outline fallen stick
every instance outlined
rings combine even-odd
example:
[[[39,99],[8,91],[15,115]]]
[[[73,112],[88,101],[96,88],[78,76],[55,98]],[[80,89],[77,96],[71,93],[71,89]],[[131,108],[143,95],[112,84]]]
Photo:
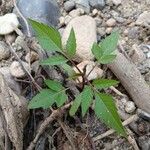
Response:
[[[150,88],[149,86],[146,82],[142,76],[140,72],[135,65],[122,54],[123,53],[118,52],[117,55],[117,57],[113,63],[108,65],[108,66],[111,70],[117,77],[120,81],[131,97],[132,99],[138,107],[139,108],[140,108],[148,113],[150,113]]]

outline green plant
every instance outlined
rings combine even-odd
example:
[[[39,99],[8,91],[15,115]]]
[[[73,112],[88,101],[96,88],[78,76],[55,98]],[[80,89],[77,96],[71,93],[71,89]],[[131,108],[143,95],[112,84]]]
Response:
[[[85,83],[83,83],[83,88],[80,94],[74,100],[69,112],[70,116],[74,116],[80,106],[81,106],[82,117],[84,117],[88,110],[91,105],[95,102],[94,109],[95,113],[97,117],[101,119],[105,124],[114,129],[121,135],[126,137],[126,133],[124,127],[123,127],[115,105],[112,96],[105,93],[99,92],[104,89],[114,85],[118,84],[118,81],[113,80],[101,79],[97,79],[90,82],[87,80],[87,76],[83,73],[80,70],[74,63],[72,59],[76,52],[76,40],[74,30],[72,29],[69,36],[65,49],[62,48],[61,41],[61,37],[58,31],[52,27],[50,27],[44,24],[37,22],[33,20],[29,20],[32,26],[35,31],[36,36],[40,44],[45,50],[50,51],[55,51],[55,55],[41,62],[41,65],[56,65],[61,66],[68,71],[68,76],[69,74],[71,79],[81,76],[84,78]],[[32,99],[28,105],[29,109],[33,109],[42,107],[43,109],[50,108],[55,103],[58,108],[68,101],[68,96],[66,93],[69,87],[64,87],[60,82],[52,80],[45,80],[45,85],[46,83],[47,88],[43,89]],[[98,44],[96,43],[93,44],[92,51],[97,61],[102,64],[107,64],[113,61],[116,57],[115,51],[117,44],[119,36],[119,32],[114,32],[109,36],[107,37]],[[72,69],[66,62],[70,62],[73,66],[77,68],[80,74],[75,74]]]

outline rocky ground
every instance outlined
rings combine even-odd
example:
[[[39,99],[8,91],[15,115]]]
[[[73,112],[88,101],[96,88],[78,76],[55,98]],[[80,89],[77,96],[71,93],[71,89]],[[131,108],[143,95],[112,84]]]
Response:
[[[7,88],[12,90],[11,93],[17,93],[18,97],[23,96],[20,101],[16,102],[13,108],[20,112],[20,108],[17,106],[22,106],[21,113],[24,119],[21,123],[24,125],[17,127],[22,131],[24,127],[24,140],[23,138],[24,149],[26,149],[29,144],[33,139],[39,126],[49,114],[49,111],[37,110],[33,111],[28,115],[26,104],[35,94],[36,90],[26,72],[30,72],[39,85],[42,85],[42,80],[43,76],[62,81],[64,77],[58,68],[51,68],[47,69],[39,67],[39,61],[45,57],[42,48],[38,45],[31,28],[28,30],[27,25],[24,21],[21,15],[27,18],[32,18],[44,23],[55,26],[61,32],[63,44],[65,43],[72,25],[75,29],[77,41],[77,55],[75,60],[81,70],[86,66],[87,71],[93,64],[93,57],[90,49],[93,42],[99,42],[113,31],[118,29],[120,32],[120,39],[119,43],[123,47],[124,55],[133,62],[140,72],[148,85],[150,86],[150,10],[150,0],[68,0],[57,0],[57,4],[54,0],[36,0],[36,2],[28,0],[23,0],[17,1],[17,8],[14,4],[14,1],[8,0],[0,0],[0,74],[3,74],[6,82],[7,80]],[[144,112],[130,96],[130,95],[125,89],[123,84],[119,84],[117,93],[114,89],[108,89],[107,92],[113,94],[115,100],[121,117],[123,121],[138,113],[138,118],[132,121],[127,127],[130,131],[130,135],[132,140],[123,138],[115,134],[108,135],[102,138],[98,137],[109,129],[94,116],[92,112],[83,119],[79,117],[73,119],[65,115],[64,120],[65,126],[67,130],[79,139],[77,143],[81,146],[82,139],[88,135],[81,149],[114,150],[131,150],[133,149],[150,150],[150,114]],[[62,131],[57,122],[53,122],[42,135],[35,146],[35,149],[39,150],[48,149],[62,149],[67,150],[71,149],[68,141],[65,135]],[[112,71],[105,66],[99,66],[93,70],[93,72],[89,78],[91,80],[100,77],[116,78]],[[8,136],[10,137],[9,144],[10,145],[10,140],[14,145],[18,145],[15,139],[19,133],[17,134],[18,130],[12,128],[8,125],[9,131],[14,131]],[[3,139],[5,139],[5,145],[6,143],[6,130],[0,130],[0,149],[3,149]],[[16,120],[9,117],[9,112],[4,118],[6,119],[6,125],[12,121]],[[0,78],[0,89],[6,88],[4,81]],[[0,114],[0,126],[4,126],[3,120]],[[7,149],[12,149],[11,146]],[[2,92],[0,91],[0,97]]]

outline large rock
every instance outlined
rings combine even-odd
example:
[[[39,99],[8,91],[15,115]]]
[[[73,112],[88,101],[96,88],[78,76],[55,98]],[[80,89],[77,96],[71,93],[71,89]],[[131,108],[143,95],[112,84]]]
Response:
[[[31,18],[38,21],[42,22],[46,24],[56,26],[58,22],[59,16],[60,16],[59,9],[57,2],[54,0],[19,0],[17,5],[19,9],[26,18]],[[23,22],[23,21],[21,21],[22,27],[25,32],[26,30],[25,26]]]
[[[150,12],[146,11],[145,11],[141,14],[140,15],[136,21],[136,25],[148,25],[146,24],[150,25]]]
[[[95,20],[91,17],[86,15],[78,17],[77,17],[71,20],[64,31],[62,39],[63,45],[66,45],[66,40],[67,42],[71,29],[73,28],[75,32],[77,46],[76,55],[76,59],[77,61],[86,60],[91,60],[95,57],[92,54],[92,53],[91,49],[94,42],[97,42],[96,29],[96,24]]]

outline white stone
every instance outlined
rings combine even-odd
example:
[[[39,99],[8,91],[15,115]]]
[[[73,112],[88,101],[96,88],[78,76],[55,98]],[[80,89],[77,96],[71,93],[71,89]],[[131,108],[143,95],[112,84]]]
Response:
[[[2,41],[0,41],[0,61],[4,59],[5,59],[9,58],[10,54],[10,50],[6,43]]]
[[[108,27],[106,30],[106,33],[109,34],[112,32],[112,27]]]
[[[65,17],[65,25],[66,25],[71,21],[72,17],[68,15],[66,16]]]
[[[122,1],[120,0],[112,0],[113,4],[117,6],[121,4]]]
[[[98,10],[97,9],[93,9],[92,14],[92,16],[96,16],[98,14]]]
[[[0,16],[0,35],[3,35],[8,34],[14,31],[16,27],[20,26],[19,25],[19,22],[16,15],[12,13],[8,14],[7,14],[3,16]]]
[[[77,17],[84,14],[84,10],[80,8],[73,10],[70,12],[69,11],[69,15],[73,18]]]
[[[107,20],[106,23],[107,26],[112,27],[116,25],[116,20],[112,18],[111,18]]]
[[[134,103],[132,101],[128,101],[125,105],[125,111],[128,113],[133,113],[134,112],[136,108]]]
[[[63,35],[62,40],[63,45],[65,46],[69,36],[71,29],[73,28],[75,32],[77,46],[76,53],[76,61],[91,60],[94,58],[94,57],[91,50],[92,46],[94,42],[97,42],[96,28],[96,24],[95,20],[91,17],[86,15],[78,17],[77,17],[71,20],[64,31]]]
[[[91,80],[93,80],[97,78],[101,78],[103,75],[103,70],[98,67],[99,66],[94,67],[95,65],[96,64],[92,61],[84,61],[80,63],[76,66],[81,70],[82,74],[83,73],[85,69],[85,72],[86,70],[85,75],[89,77],[86,78],[90,81]],[[77,68],[74,67],[74,71],[77,73],[79,73],[79,70],[78,72]],[[78,77],[78,79],[81,83],[82,81],[82,77]]]
[[[59,22],[60,26],[66,25],[65,24],[65,17],[62,16],[59,18]]]
[[[26,74],[24,70],[23,71],[22,67],[18,61],[14,61],[14,63],[13,61],[10,67],[10,72],[12,76],[18,78],[22,78],[26,76]],[[29,71],[30,69],[28,63],[22,61],[23,66]]]
[[[136,21],[136,23],[135,21],[136,25],[143,25],[150,24],[150,12],[146,11],[145,11],[141,14],[140,15]]]

